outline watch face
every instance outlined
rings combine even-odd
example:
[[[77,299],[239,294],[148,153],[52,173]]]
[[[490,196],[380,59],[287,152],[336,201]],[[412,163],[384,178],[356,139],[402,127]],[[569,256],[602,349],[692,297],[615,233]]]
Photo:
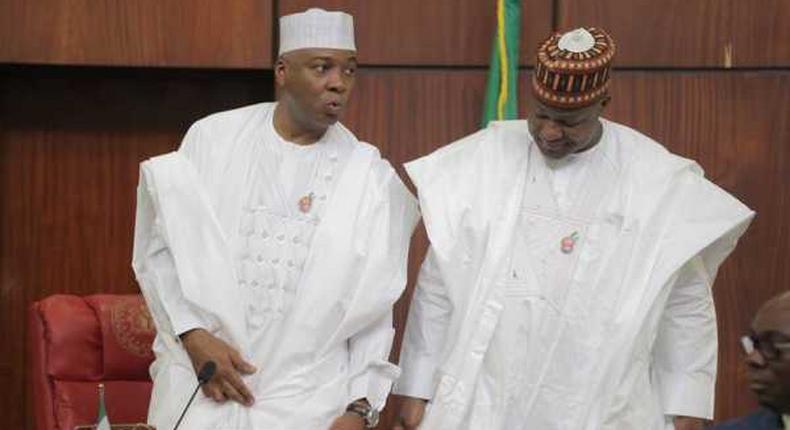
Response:
[[[380,416],[379,415],[379,411],[373,408],[370,408],[367,414],[367,416],[365,420],[368,428],[373,428],[377,426],[378,425]]]

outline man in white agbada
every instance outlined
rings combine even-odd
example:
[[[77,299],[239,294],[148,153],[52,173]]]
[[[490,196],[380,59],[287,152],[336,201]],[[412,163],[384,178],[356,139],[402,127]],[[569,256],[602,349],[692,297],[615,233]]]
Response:
[[[280,56],[274,68],[280,101],[264,103],[212,115],[193,124],[178,151],[143,162],[141,169],[133,266],[157,328],[149,422],[161,429],[172,429],[196,384],[195,371],[211,360],[217,364],[217,372],[187,412],[180,429],[336,429],[360,429],[374,425],[399,369],[387,361],[393,336],[390,308],[404,289],[408,242],[418,216],[415,199],[374,147],[360,141],[338,121],[352,90],[356,65],[352,17],[344,13],[315,9],[281,18]]]
[[[527,120],[495,122],[486,128],[405,166],[417,189],[431,246],[420,274],[409,315],[400,363],[403,373],[393,391],[406,396],[395,428],[503,430],[696,429],[712,418],[717,356],[717,332],[711,288],[719,265],[732,250],[754,215],[746,206],[704,178],[698,164],[670,153],[651,139],[627,127],[598,117],[610,99],[607,91],[614,44],[606,32],[591,28],[551,37],[541,47],[532,86],[537,101]]]

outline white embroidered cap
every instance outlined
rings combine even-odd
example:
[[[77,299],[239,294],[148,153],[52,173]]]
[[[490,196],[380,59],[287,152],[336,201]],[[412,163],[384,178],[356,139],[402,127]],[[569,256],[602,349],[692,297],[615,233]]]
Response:
[[[353,17],[347,13],[335,11],[328,11],[317,8],[312,8],[304,12],[284,16],[280,17],[280,38],[279,55],[295,50],[309,48],[323,48],[356,51],[354,36]]]

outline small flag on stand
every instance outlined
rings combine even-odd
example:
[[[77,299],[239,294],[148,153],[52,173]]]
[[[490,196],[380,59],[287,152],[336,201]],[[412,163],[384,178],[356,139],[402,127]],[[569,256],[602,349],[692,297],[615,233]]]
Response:
[[[96,430],[111,430],[111,426],[107,415],[104,396],[104,387],[103,383],[98,385],[99,393],[99,404],[97,422],[96,426]]]

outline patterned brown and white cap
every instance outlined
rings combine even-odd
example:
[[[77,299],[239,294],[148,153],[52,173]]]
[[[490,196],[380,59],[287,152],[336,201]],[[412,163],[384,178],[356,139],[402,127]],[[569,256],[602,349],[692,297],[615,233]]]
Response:
[[[532,81],[534,95],[540,101],[550,106],[566,109],[570,109],[588,106],[593,104],[606,94],[609,85],[610,67],[616,50],[613,39],[602,29],[591,27],[578,29],[562,34],[557,33],[551,36],[541,45],[538,51],[536,67]]]

